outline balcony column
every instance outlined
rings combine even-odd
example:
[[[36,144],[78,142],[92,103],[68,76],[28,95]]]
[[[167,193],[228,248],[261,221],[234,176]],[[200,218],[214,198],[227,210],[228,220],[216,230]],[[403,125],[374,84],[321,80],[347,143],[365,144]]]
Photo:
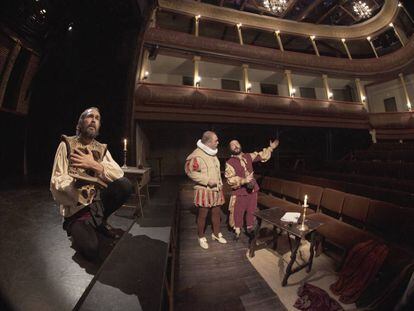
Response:
[[[199,20],[201,16],[199,15],[198,15],[194,17],[195,21],[195,32],[194,34],[197,38],[199,35]]]
[[[280,35],[280,31],[278,30],[277,29],[274,33],[277,41],[278,43],[278,44],[280,51],[284,52],[284,48],[282,43]]]
[[[150,67],[149,58],[149,51],[146,47],[145,49],[144,47],[143,52],[141,66],[140,74],[139,77],[139,81],[143,81],[148,79],[149,73],[149,65]]]
[[[199,74],[199,68],[200,56],[194,56],[193,59],[194,66],[193,85],[195,87],[199,87],[201,83],[201,78]]]
[[[292,81],[291,70],[285,70],[284,72],[285,74],[288,86],[288,90],[290,98],[291,97],[295,97],[296,91],[293,87]]]
[[[332,100],[333,96],[333,94],[330,89],[329,86],[328,80],[328,76],[325,74],[322,75],[323,82],[325,89],[326,95],[328,100]]]
[[[398,38],[403,47],[404,46],[405,46],[406,41],[407,43],[407,38],[404,33],[405,32],[402,32],[400,28],[392,23],[390,23],[389,25],[392,29],[393,27],[394,32]]]
[[[409,111],[413,111],[411,109],[411,104],[408,92],[407,90],[405,81],[403,73],[400,73],[399,75],[400,79],[403,89],[405,96],[406,101],[406,105]]]
[[[20,41],[16,41],[15,44],[8,57],[3,71],[3,75],[1,80],[0,83],[0,107],[2,105],[7,86],[7,84],[11,75],[15,62],[20,52],[22,47],[20,43]]]
[[[373,44],[371,40],[371,37],[369,36],[368,35],[367,40],[369,43],[377,59],[379,57]]]
[[[344,47],[346,52],[349,59],[352,60],[352,56],[347,45],[346,40],[345,38],[342,38],[341,41]]]
[[[360,79],[358,78],[356,78],[355,81],[355,83],[357,91],[358,99],[361,104],[363,104],[366,109],[367,110],[368,110],[366,96],[364,89],[361,85]]]
[[[414,25],[414,21],[412,17],[409,12],[408,12],[404,6],[400,1],[398,4],[399,9],[400,8],[402,8],[405,13],[409,18]]]
[[[244,44],[243,41],[242,33],[241,29],[242,25],[243,24],[239,23],[236,26],[237,28],[239,40],[239,42],[242,46]]]
[[[315,40],[315,36],[311,35],[313,36],[310,36],[310,39],[315,52],[317,56],[320,56]]]
[[[243,73],[244,91],[244,92],[249,93],[251,90],[251,83],[249,82],[248,73],[248,64],[243,64],[242,67]]]

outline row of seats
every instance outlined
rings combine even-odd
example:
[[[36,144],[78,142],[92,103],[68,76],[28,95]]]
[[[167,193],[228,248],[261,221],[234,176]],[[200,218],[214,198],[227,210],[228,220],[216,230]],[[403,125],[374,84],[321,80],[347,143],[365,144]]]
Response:
[[[261,181],[261,192],[258,197],[258,203],[261,208],[281,207],[285,212],[302,210],[299,204],[303,203],[304,195],[308,194],[308,201],[312,211],[307,218],[324,223],[317,231],[324,240],[333,244],[343,250],[342,261],[350,249],[358,243],[373,239],[385,243],[389,248],[389,253],[379,275],[376,280],[375,289],[371,294],[369,300],[384,296],[383,299],[393,299],[399,298],[394,291],[391,298],[388,286],[392,281],[399,290],[405,286],[409,277],[414,270],[414,238],[414,209],[400,207],[394,204],[336,190],[273,177],[264,177]]]
[[[317,172],[312,172],[312,175],[331,179],[344,181],[356,184],[362,184],[369,185],[375,187],[387,189],[394,189],[408,194],[414,192],[414,180],[409,180],[397,178],[393,178],[387,177],[366,175],[341,173],[331,172],[319,171]]]
[[[325,163],[325,169],[334,172],[347,173],[376,176],[386,177],[393,178],[400,178],[410,180],[414,180],[414,163],[394,162],[368,161],[330,161]]]
[[[354,160],[367,161],[377,160],[382,161],[395,161],[410,162],[414,162],[414,150],[373,150],[367,149],[369,150],[358,150],[353,153]]]
[[[371,150],[414,150],[414,143],[412,142],[405,143],[391,142],[382,142],[380,143],[373,144],[368,148]]]
[[[373,237],[373,234],[386,240],[398,243],[405,241],[409,243],[407,246],[414,248],[414,239],[407,240],[403,238],[414,233],[414,209],[400,207],[391,203],[380,201],[357,195],[351,194],[336,190],[273,177],[264,177],[261,184],[262,193],[258,196],[258,203],[263,207],[268,208],[282,205],[282,207],[289,211],[301,211],[300,203],[302,205],[305,194],[308,195],[308,203],[316,215],[312,216],[320,220],[325,223],[331,222],[336,225],[336,229],[340,227],[344,230],[349,230],[349,234],[344,237],[340,237],[339,234],[333,234],[331,238],[332,242],[347,249],[352,247],[363,239],[369,239]]]

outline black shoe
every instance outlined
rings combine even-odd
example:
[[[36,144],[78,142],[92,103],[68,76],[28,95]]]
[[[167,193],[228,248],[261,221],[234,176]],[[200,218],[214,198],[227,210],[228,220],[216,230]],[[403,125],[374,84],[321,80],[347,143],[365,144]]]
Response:
[[[110,225],[106,223],[103,223],[97,227],[96,230],[103,235],[108,238],[114,239],[118,239],[121,237]]]

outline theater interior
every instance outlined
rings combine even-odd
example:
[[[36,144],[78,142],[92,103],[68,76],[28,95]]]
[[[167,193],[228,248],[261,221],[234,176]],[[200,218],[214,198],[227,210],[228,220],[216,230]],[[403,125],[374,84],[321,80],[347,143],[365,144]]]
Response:
[[[406,0],[13,0],[0,1],[0,310],[261,310],[414,310],[414,101],[414,1]],[[56,150],[63,135],[75,135],[79,115],[89,107],[99,107],[101,127],[97,141],[104,143],[133,186],[133,194],[107,221],[122,234],[115,240],[99,234],[99,260],[91,261],[84,258],[63,229],[59,206],[50,192],[50,181]],[[222,174],[225,203],[220,207],[222,232],[226,245],[211,239],[212,227],[208,216],[205,232],[210,248],[201,249],[197,236],[198,207],[194,206],[194,181],[185,174],[186,159],[206,130],[215,132],[219,141],[217,156]],[[260,151],[276,139],[279,144],[268,161],[254,163],[254,177],[259,186],[254,232],[243,228],[238,240],[231,228],[229,206],[233,191],[224,175],[227,161],[231,156],[228,142],[238,139],[244,152]],[[298,213],[299,220],[284,222],[285,213]]]

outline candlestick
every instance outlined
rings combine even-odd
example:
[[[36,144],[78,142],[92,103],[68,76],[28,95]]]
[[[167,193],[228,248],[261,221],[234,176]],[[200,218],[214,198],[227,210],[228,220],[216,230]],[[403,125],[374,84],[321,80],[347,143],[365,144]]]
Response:
[[[127,150],[122,151],[124,152],[124,162],[122,168],[127,168],[127,163],[126,165],[127,161]]]
[[[304,209],[302,218],[302,222],[301,225],[297,226],[297,228],[301,231],[305,231],[309,229],[309,228],[306,224],[305,226],[306,212],[306,208],[309,206],[306,204],[303,205]],[[307,201],[307,196],[305,196],[305,200]]]

